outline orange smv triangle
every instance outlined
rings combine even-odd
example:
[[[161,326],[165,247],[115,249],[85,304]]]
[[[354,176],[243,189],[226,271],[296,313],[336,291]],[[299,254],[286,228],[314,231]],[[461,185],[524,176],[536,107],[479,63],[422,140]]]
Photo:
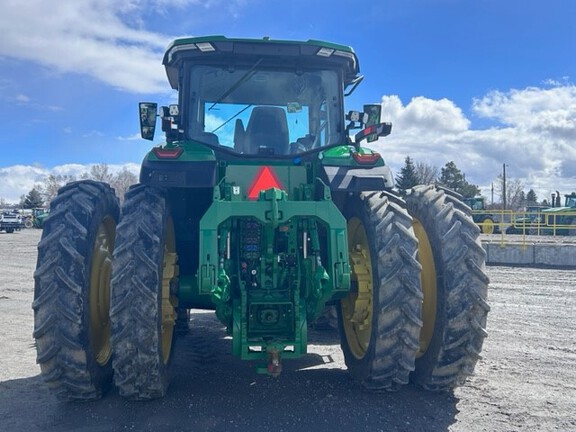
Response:
[[[262,166],[256,175],[248,191],[248,198],[254,200],[258,199],[260,191],[264,191],[271,188],[275,188],[285,190],[284,186],[282,184],[270,167],[266,166]]]

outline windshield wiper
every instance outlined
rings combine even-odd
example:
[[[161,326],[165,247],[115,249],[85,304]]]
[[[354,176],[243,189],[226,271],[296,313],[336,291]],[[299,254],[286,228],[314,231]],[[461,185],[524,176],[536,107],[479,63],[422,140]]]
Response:
[[[242,77],[227,90],[208,108],[208,111],[212,110],[212,108],[218,104],[237,89],[245,82],[253,76],[256,72],[256,68],[263,60],[263,58],[260,58]]]
[[[225,121],[220,125],[211,131],[211,133],[214,133],[221,128],[248,109],[254,105],[250,104],[243,108],[227,120]]]

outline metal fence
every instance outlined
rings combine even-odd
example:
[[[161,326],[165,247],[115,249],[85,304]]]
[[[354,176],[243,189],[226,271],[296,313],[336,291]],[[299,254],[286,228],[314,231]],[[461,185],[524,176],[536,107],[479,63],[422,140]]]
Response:
[[[531,236],[576,236],[576,209],[568,211],[560,211],[559,208],[552,208],[547,211],[523,211],[501,210],[473,210],[472,214],[482,232],[486,234],[491,234]]]

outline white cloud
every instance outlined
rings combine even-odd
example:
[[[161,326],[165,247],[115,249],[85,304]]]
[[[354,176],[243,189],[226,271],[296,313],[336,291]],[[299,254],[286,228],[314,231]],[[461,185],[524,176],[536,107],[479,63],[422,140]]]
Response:
[[[30,102],[30,97],[29,97],[26,95],[22,94],[18,94],[17,96],[16,94],[15,100],[19,103],[25,104],[29,102]]]
[[[101,131],[96,130],[92,130],[82,134],[83,139],[84,138],[99,137],[104,137],[105,135],[105,133]]]
[[[137,132],[132,135],[128,136],[119,136],[116,138],[120,141],[132,141],[141,140],[142,138],[140,132]]]
[[[402,131],[414,130],[420,133],[429,130],[437,132],[440,131],[457,133],[465,130],[469,127],[470,122],[453,102],[446,99],[434,100],[423,97],[415,97],[404,107],[398,96],[393,95],[382,97],[382,107],[383,117],[387,119],[390,118]]]
[[[43,184],[46,178],[50,175],[55,175],[70,176],[74,178],[79,178],[83,173],[88,173],[94,164],[66,164],[48,168],[31,165],[17,165],[0,168],[0,198],[5,200],[8,203],[19,203],[21,195],[27,195],[35,186]],[[125,168],[136,175],[138,175],[140,170],[140,165],[135,163],[127,163],[123,164],[108,164],[109,173],[116,174]]]
[[[493,91],[482,98],[474,100],[473,109],[480,117],[495,119],[505,124],[524,129],[546,131],[552,134],[558,134],[560,138],[566,135],[571,138],[576,138],[576,85],[567,85],[545,89],[534,87],[518,90],[514,89],[507,92]]]
[[[31,0],[24,2],[10,0],[3,2],[0,23],[2,30],[2,43],[0,47],[0,56],[35,62],[52,70],[84,74],[117,88],[138,93],[166,92],[165,76],[160,59],[172,36],[152,32],[140,28],[142,21],[139,17],[143,11],[155,11],[160,8],[175,7],[183,8],[192,5],[211,5],[215,1],[183,0],[170,3],[158,0],[131,0],[127,1],[105,0],[60,0],[53,2],[41,0]]]
[[[507,176],[523,181],[526,191],[533,187],[542,200],[554,191],[569,192],[576,189],[576,88],[572,83],[550,88],[532,87],[504,92],[492,91],[483,97],[473,101],[472,110],[478,117],[491,119],[495,125],[486,129],[474,129],[472,123],[454,103],[446,99],[433,100],[422,97],[413,98],[406,106],[397,96],[383,96],[382,101],[382,119],[393,123],[392,135],[378,141],[376,145],[396,172],[403,166],[405,157],[409,155],[416,161],[440,167],[452,159],[465,174],[470,182],[481,186],[486,197],[492,183],[502,171],[502,164],[507,164]]]
[[[37,183],[43,180],[46,175],[46,170],[40,167],[20,165],[15,165],[15,166],[0,168],[0,198],[2,198],[8,202],[18,202],[21,195],[28,193],[35,185]]]

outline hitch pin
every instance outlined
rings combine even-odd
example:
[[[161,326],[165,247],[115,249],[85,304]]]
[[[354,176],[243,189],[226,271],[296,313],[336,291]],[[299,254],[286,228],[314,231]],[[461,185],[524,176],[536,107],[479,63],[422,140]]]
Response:
[[[269,375],[276,378],[281,374],[282,370],[282,365],[280,359],[280,351],[277,349],[272,349],[268,351],[268,361],[267,370]]]

